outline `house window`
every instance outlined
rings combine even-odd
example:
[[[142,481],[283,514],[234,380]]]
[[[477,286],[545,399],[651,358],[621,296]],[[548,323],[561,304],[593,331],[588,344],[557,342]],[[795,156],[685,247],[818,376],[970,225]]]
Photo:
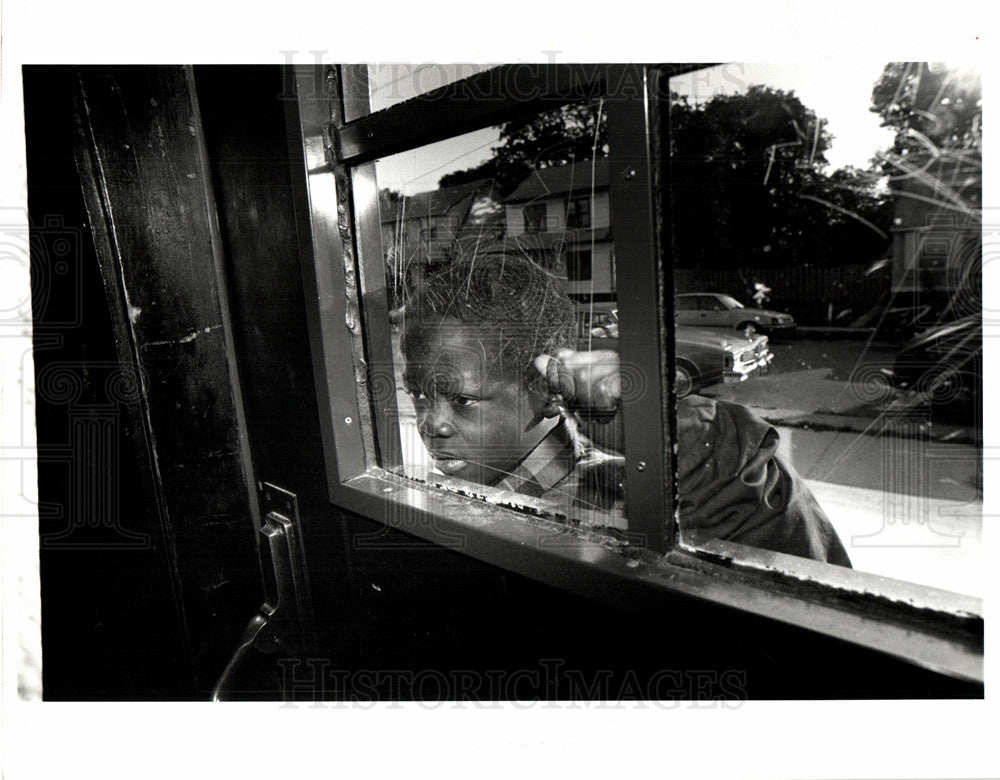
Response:
[[[527,233],[538,232],[545,232],[547,228],[547,208],[544,202],[526,204],[523,209],[524,229]]]
[[[566,276],[569,281],[589,281],[592,277],[592,253],[591,249],[570,248],[566,250]]]
[[[569,200],[567,204],[566,225],[569,228],[586,228],[591,226],[591,201],[590,197],[577,197]]]

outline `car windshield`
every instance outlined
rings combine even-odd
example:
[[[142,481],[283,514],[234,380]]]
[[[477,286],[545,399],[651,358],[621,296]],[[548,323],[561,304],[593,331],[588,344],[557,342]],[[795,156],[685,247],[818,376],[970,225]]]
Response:
[[[718,298],[727,309],[738,309],[745,308],[744,305],[737,300],[727,295],[719,295]]]

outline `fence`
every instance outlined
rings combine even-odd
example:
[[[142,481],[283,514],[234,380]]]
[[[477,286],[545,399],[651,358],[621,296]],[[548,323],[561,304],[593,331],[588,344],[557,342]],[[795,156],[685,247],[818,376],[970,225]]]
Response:
[[[833,324],[848,325],[877,305],[891,288],[891,271],[889,267],[880,268],[869,273],[870,264],[829,267],[743,268],[720,269],[678,268],[674,270],[675,289],[676,293],[699,292],[728,293],[750,307],[754,281],[761,282],[771,289],[765,308],[791,313],[801,325],[828,325],[832,303]],[[839,317],[846,309],[850,312]]]

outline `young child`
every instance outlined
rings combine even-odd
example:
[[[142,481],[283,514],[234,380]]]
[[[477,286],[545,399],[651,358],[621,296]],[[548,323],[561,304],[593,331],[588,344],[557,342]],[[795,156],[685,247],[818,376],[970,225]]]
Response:
[[[501,246],[487,248],[426,274],[420,286],[410,292],[403,323],[404,382],[416,409],[418,430],[438,469],[444,474],[540,498],[558,498],[578,507],[614,512],[624,507],[624,458],[595,448],[579,434],[566,408],[583,408],[611,419],[621,399],[617,354],[608,351],[576,352],[574,306],[555,277],[518,252]],[[778,432],[741,406],[693,396],[678,402],[678,477],[680,524],[685,540],[726,539],[766,549],[848,566],[850,561],[829,520],[793,469],[777,455]]]

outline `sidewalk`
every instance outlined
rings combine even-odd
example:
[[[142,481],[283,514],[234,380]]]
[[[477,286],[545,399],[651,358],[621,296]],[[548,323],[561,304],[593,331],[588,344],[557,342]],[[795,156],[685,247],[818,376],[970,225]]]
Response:
[[[809,339],[828,340],[855,340],[866,341],[874,336],[876,328],[861,328],[826,326],[803,326],[799,325],[793,330],[781,333],[778,337],[782,340]]]
[[[718,385],[703,391],[705,395],[742,404],[773,425],[824,431],[838,431],[906,437],[927,436],[933,441],[981,445],[981,434],[977,428],[957,422],[926,419],[926,410],[903,399],[889,403],[874,401],[863,396],[872,390],[848,381],[833,379],[833,369],[826,367],[757,377],[750,381],[736,384]]]

